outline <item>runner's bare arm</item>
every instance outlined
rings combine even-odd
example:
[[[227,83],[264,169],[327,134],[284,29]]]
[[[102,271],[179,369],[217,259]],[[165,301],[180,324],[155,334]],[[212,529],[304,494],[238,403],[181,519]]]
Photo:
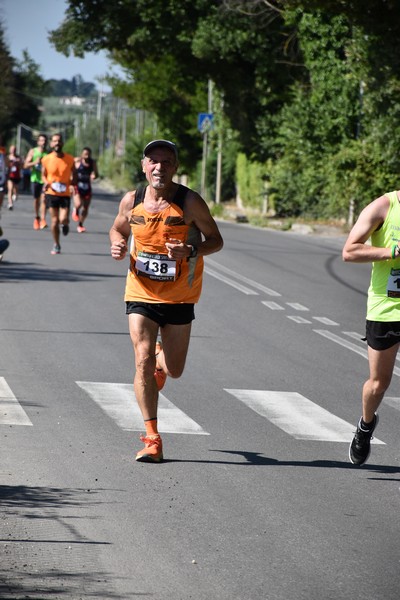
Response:
[[[38,161],[33,161],[33,149],[30,149],[26,157],[24,164],[24,168],[26,169],[31,167],[38,163],[36,162]]]
[[[92,180],[96,179],[100,176],[99,175],[97,164],[97,161],[93,159],[93,170],[90,176]]]
[[[223,241],[217,225],[212,216],[207,205],[200,195],[195,192],[190,190],[185,198],[184,217],[186,223],[196,225],[202,235],[202,242],[196,247],[197,255],[204,256],[219,251],[223,246]],[[192,246],[178,240],[170,239],[165,245],[168,251],[168,257],[178,260],[190,257],[192,250]]]
[[[44,164],[42,162],[42,174],[43,188],[43,192],[44,192],[48,189],[49,185],[48,181],[47,180],[47,170]]]
[[[111,256],[116,260],[122,260],[126,255],[128,248],[128,242],[131,232],[129,221],[134,199],[134,192],[128,192],[122,199],[119,206],[119,211],[109,232],[109,234],[111,245]]]
[[[74,162],[71,172],[71,185],[76,187],[78,178],[77,171],[75,164]]]
[[[362,210],[357,221],[350,232],[343,249],[342,255],[344,262],[356,262],[360,263],[391,259],[391,247],[386,248],[374,247],[366,243],[371,235],[384,221],[386,217],[390,202],[387,196],[383,195],[372,202]]]
[[[208,206],[201,196],[195,192],[191,192],[185,203],[185,221],[195,224],[202,234],[204,238],[202,242],[198,247],[198,255],[203,256],[214,253],[222,249],[223,245],[223,240],[217,225],[209,210]]]

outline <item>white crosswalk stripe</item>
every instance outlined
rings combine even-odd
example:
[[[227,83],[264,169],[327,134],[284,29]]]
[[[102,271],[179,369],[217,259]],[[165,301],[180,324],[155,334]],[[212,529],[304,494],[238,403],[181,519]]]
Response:
[[[32,426],[32,423],[10,388],[4,377],[0,377],[0,425]]]
[[[355,425],[347,422],[338,417],[296,392],[254,390],[224,389],[229,393],[260,415],[266,418],[272,423],[296,439],[333,442],[344,442],[349,443],[354,435]],[[379,444],[385,443],[374,437],[372,443]]]
[[[77,385],[83,389],[102,409],[105,413],[113,419],[122,429],[130,431],[143,431],[143,419],[136,401],[132,384],[92,382],[88,382],[76,381]],[[193,434],[204,435],[210,435],[198,424],[160,393],[158,405],[158,428],[161,433]]]

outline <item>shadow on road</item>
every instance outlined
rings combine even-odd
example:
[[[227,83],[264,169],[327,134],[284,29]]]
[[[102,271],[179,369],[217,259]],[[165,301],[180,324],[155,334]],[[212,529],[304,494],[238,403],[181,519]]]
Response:
[[[126,278],[126,273],[120,274],[112,274],[98,273],[93,271],[61,269],[40,267],[33,263],[25,263],[21,264],[9,263],[2,263],[0,274],[0,284],[2,280],[7,281],[53,281],[57,282],[64,281],[74,282],[87,281],[99,281],[111,278]]]
[[[97,569],[97,547],[111,545],[109,541],[93,540],[80,533],[73,523],[77,519],[93,518],[85,514],[77,516],[76,511],[103,504],[98,495],[103,489],[69,489],[61,488],[0,485],[0,504],[3,516],[0,541],[2,550],[0,573],[0,599],[5,600],[28,598],[35,600],[51,599],[64,597],[71,598],[91,597],[112,600],[152,595],[146,592],[114,593],[115,577],[112,573]],[[27,526],[28,519],[31,525]]]
[[[376,473],[387,474],[400,474],[400,465],[393,466],[368,464],[361,467],[357,467],[349,462],[328,460],[302,461],[284,461],[264,456],[260,453],[254,452],[234,450],[219,450],[215,449],[209,451],[236,455],[241,457],[245,460],[240,461],[218,460],[206,460],[164,459],[163,463],[174,462],[184,462],[214,464],[222,464],[242,466],[279,466],[302,467],[332,468],[337,469],[343,469],[371,471]]]

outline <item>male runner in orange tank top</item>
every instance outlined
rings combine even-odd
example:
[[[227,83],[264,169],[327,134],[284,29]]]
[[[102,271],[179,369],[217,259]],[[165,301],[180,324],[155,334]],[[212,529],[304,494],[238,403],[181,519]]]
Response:
[[[128,252],[128,240],[132,233],[130,262],[125,291],[126,311],[128,315],[130,334],[134,350],[136,369],[134,380],[135,395],[144,420],[146,435],[141,437],[145,447],[136,454],[136,460],[144,462],[161,462],[163,458],[162,442],[157,425],[158,391],[163,387],[167,375],[177,379],[182,375],[188,350],[192,322],[194,318],[194,305],[199,299],[201,292],[203,265],[203,256],[219,251],[223,245],[222,237],[205,201],[194,191],[172,182],[178,167],[178,157],[176,145],[168,140],[155,140],[146,145],[143,153],[142,168],[148,183],[146,188],[128,192],[121,200],[118,214],[110,230],[111,256],[116,260],[122,260]],[[161,342],[156,341],[160,331]]]
[[[50,145],[53,151],[42,158],[42,175],[46,206],[49,210],[51,218],[51,228],[54,244],[51,254],[60,254],[61,250],[60,241],[60,223],[62,227],[62,232],[65,237],[69,232],[70,186],[76,185],[76,170],[73,156],[63,152],[63,139],[61,134],[57,133],[52,135]]]

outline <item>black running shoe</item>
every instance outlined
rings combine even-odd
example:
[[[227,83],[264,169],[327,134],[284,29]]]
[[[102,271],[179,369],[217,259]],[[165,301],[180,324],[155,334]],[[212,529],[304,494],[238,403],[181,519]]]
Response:
[[[67,236],[69,232],[69,224],[63,224],[62,227],[62,232],[64,236]]]
[[[375,413],[372,427],[368,430],[363,429],[361,426],[361,418],[358,424],[354,437],[349,448],[349,457],[352,464],[357,465],[361,465],[366,462],[370,454],[370,444],[372,437],[372,435],[378,423],[379,419],[378,415]]]

